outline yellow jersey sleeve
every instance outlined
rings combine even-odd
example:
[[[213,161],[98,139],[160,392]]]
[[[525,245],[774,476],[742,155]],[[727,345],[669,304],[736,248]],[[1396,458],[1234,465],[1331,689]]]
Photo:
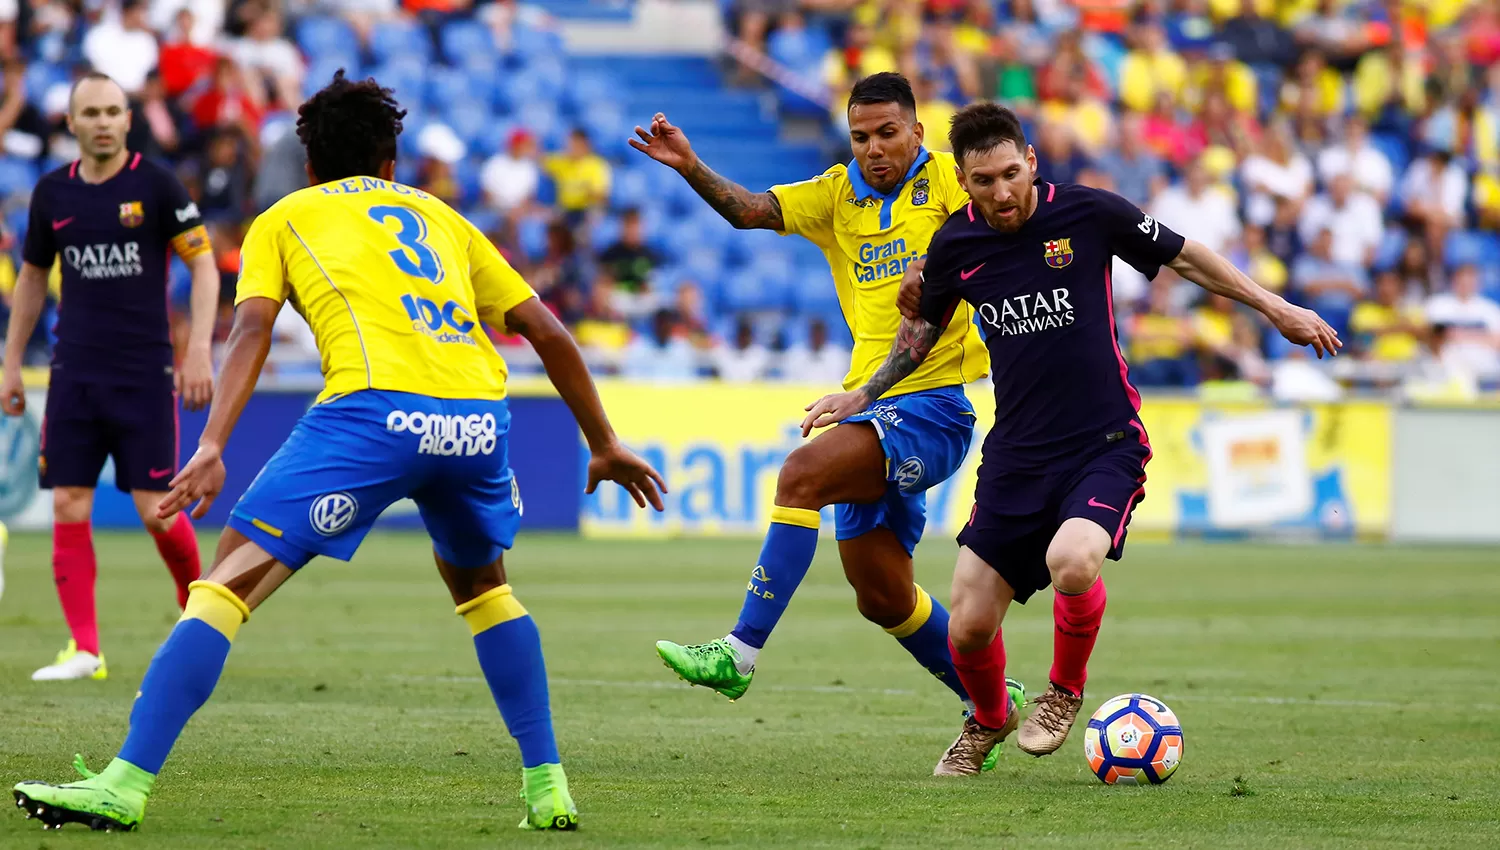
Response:
[[[236,289],[235,306],[250,298],[259,297],[269,298],[279,303],[284,302],[290,293],[290,285],[280,239],[285,223],[280,217],[274,217],[269,210],[255,219],[248,231],[241,247],[241,265]]]
[[[468,235],[467,257],[474,294],[475,308],[481,318],[493,327],[503,328],[505,314],[537,294],[519,273],[511,266],[482,232],[471,223],[459,216]]]
[[[774,186],[769,190],[777,200],[782,212],[783,226],[778,232],[784,235],[800,235],[821,246],[826,246],[834,242],[834,221],[835,193],[846,166],[839,164],[813,178],[795,183]]]

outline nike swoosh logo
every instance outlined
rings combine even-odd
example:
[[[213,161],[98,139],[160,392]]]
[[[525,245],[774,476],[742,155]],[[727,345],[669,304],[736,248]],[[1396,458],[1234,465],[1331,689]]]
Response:
[[[977,266],[971,270],[965,271],[961,271],[960,276],[962,280],[966,281],[970,278],[986,265],[986,263],[982,263],[978,266]]]
[[[147,472],[152,479],[158,479],[169,475],[173,472],[171,468],[166,468],[164,469],[152,469]]]
[[[52,226],[54,230],[59,230],[65,227],[73,221],[75,217],[69,217],[64,219],[52,221]]]
[[[1090,506],[1102,508],[1118,513],[1121,511],[1118,508],[1102,503],[1091,497],[1087,504]]]

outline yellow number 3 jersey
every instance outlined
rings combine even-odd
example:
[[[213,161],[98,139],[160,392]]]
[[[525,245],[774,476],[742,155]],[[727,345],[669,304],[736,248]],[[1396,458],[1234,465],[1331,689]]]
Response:
[[[399,391],[441,398],[498,399],[505,397],[506,366],[480,325],[481,318],[499,327],[505,313],[535,294],[479,230],[443,202],[417,189],[371,177],[357,177],[302,189],[285,197],[254,220],[242,246],[236,305],[256,296],[290,302],[311,326],[321,357],[325,387],[318,401],[364,389]]]
[[[843,383],[847,390],[863,385],[889,356],[901,319],[896,303],[900,282],[909,263],[926,255],[932,237],[950,216],[970,202],[967,194],[959,184],[952,155],[922,149],[899,187],[882,196],[864,181],[856,163],[836,165],[814,179],[770,188],[782,209],[784,233],[804,236],[821,248],[832,270],[840,305],[855,342],[850,370]],[[925,362],[886,395],[895,395],[963,384],[986,376],[990,360],[968,304],[963,302]]]

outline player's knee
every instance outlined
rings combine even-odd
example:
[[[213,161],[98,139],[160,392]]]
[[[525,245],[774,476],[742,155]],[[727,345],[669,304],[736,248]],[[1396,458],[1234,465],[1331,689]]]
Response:
[[[141,519],[147,531],[153,535],[160,536],[168,534],[177,519],[177,515],[165,520],[158,518],[153,511],[141,514]]]
[[[777,481],[776,505],[786,507],[819,510],[827,504],[824,499],[826,470],[822,469],[811,446],[803,446],[790,453],[782,465]]]
[[[998,620],[993,611],[984,610],[981,606],[971,606],[967,608],[956,605],[950,613],[949,630],[949,639],[956,651],[965,654],[979,652],[989,646],[998,630]]]
[[[1047,553],[1047,563],[1054,587],[1066,593],[1079,593],[1088,590],[1098,578],[1103,561],[1091,547],[1077,543],[1054,542]]]
[[[92,491],[78,488],[60,488],[53,489],[53,503],[54,521],[61,523],[75,523],[88,521],[91,517],[92,509]]]
[[[915,588],[909,584],[902,587],[876,584],[864,585],[854,584],[858,610],[865,619],[886,629],[893,629],[907,622],[914,612],[916,597]]]

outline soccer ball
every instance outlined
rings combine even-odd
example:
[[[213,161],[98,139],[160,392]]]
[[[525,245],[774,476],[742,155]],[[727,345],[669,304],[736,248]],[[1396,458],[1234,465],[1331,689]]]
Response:
[[[1170,778],[1181,762],[1184,744],[1182,729],[1174,712],[1162,702],[1151,696],[1136,693],[1117,696],[1105,702],[1090,718],[1084,737],[1084,753],[1090,769],[1105,784],[1162,784]]]

